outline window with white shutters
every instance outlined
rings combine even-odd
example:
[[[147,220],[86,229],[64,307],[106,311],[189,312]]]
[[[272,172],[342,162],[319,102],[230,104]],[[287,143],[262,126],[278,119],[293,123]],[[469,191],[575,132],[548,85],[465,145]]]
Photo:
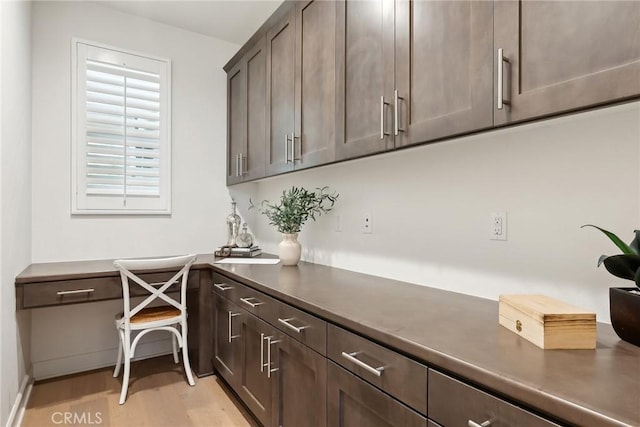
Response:
[[[81,214],[170,214],[171,165],[170,126],[170,61],[130,52],[126,52],[88,42],[73,40],[74,59],[73,70],[73,115],[74,119],[72,213]]]

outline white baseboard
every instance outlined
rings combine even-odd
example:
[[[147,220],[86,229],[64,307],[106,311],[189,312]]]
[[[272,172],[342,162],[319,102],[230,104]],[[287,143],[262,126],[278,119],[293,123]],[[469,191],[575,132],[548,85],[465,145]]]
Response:
[[[114,366],[117,359],[117,348],[82,354],[71,355],[60,358],[38,361],[33,361],[33,376],[35,380],[40,380],[62,376],[106,367],[110,366]],[[141,342],[136,346],[136,355],[133,360],[139,360],[172,353],[171,339],[161,339],[161,340]]]
[[[6,425],[6,427],[17,427],[21,426],[24,413],[33,385],[33,380],[27,373],[23,378],[23,379],[15,401],[10,412]]]

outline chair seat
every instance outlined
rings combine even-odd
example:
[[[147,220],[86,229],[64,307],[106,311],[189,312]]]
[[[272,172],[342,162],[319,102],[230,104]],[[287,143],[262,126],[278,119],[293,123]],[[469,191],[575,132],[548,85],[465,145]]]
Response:
[[[173,318],[180,318],[181,314],[180,310],[176,308],[168,306],[161,306],[157,307],[151,307],[145,308],[130,318],[130,323],[134,324],[151,322],[170,319]],[[117,314],[117,321],[123,318],[123,312]]]

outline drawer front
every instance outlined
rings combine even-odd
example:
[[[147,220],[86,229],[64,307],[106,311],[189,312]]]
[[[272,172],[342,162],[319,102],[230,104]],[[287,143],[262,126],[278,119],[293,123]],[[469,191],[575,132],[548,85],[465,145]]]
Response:
[[[122,284],[120,275],[96,278],[33,283],[23,284],[23,308],[31,308],[47,306],[62,305],[114,299],[122,299]],[[141,278],[149,283],[156,283],[168,280],[176,273],[166,272],[140,274]],[[147,290],[132,282],[130,289],[130,296],[141,296],[148,295]],[[197,288],[199,284],[199,273],[193,271],[189,273],[188,288]],[[180,280],[169,288],[169,292],[179,291]]]
[[[122,298],[122,288],[120,276],[114,276],[112,277],[96,278],[88,279],[56,281],[36,283],[32,283],[23,285],[23,308],[29,308],[57,305],[71,304]]]
[[[282,302],[266,297],[267,304],[263,311],[264,319],[285,333],[321,354],[326,356],[326,330],[327,326],[326,322],[318,318]]]
[[[429,418],[444,426],[475,425],[471,423],[479,425],[491,419],[491,427],[545,427],[558,425],[498,398],[436,371],[429,369],[429,387],[428,394]]]
[[[316,317],[280,301],[252,288],[218,274],[214,274],[212,291],[226,298],[237,305],[269,323],[288,335],[299,341],[323,355],[326,355],[326,322]]]
[[[328,325],[327,356],[332,360],[393,396],[423,414],[427,414],[427,386],[428,368],[391,350],[376,344],[362,337],[330,324]]]

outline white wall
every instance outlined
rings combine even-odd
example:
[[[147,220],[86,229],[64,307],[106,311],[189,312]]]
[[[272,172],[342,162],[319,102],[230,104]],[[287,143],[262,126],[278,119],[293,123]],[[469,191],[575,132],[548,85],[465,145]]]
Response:
[[[20,386],[29,370],[30,350],[29,345],[30,315],[29,311],[16,312],[14,278],[31,262],[31,231],[30,227],[31,209],[31,62],[31,6],[29,2],[16,2],[2,1],[0,5],[0,91],[1,95],[0,108],[0,324],[0,425],[5,425],[14,415],[11,411],[18,395]]]
[[[248,198],[276,200],[283,189],[294,185],[312,188],[328,185],[340,193],[335,212],[305,226],[300,238],[303,245],[303,258],[315,262],[497,300],[500,293],[542,293],[596,312],[598,321],[609,322],[608,286],[632,286],[631,282],[613,277],[603,268],[596,269],[598,255],[618,253],[617,248],[595,229],[580,229],[581,224],[592,223],[609,229],[627,241],[631,241],[640,217],[639,195],[640,191],[640,103],[628,104],[457,139],[277,177],[255,184],[232,187],[240,208],[264,248],[276,253],[279,237],[263,215],[247,210]],[[508,211],[508,241],[489,241],[489,214],[498,211]],[[361,234],[361,218],[366,213],[372,214],[373,234]],[[336,218],[339,214],[343,232],[335,232]]]
[[[230,209],[229,193],[225,186],[226,116],[226,76],[222,67],[240,46],[140,18],[87,2],[36,2],[33,7],[33,220],[33,262],[40,262],[179,254],[191,252],[207,253],[226,240],[224,221]],[[71,38],[76,37],[172,59],[172,104],[173,214],[169,217],[95,217],[70,215],[70,174]],[[33,310],[33,360],[36,379],[113,364],[117,342],[112,320],[121,303],[113,302]],[[152,354],[166,350],[162,343],[152,343],[146,351],[143,347],[140,354]]]

